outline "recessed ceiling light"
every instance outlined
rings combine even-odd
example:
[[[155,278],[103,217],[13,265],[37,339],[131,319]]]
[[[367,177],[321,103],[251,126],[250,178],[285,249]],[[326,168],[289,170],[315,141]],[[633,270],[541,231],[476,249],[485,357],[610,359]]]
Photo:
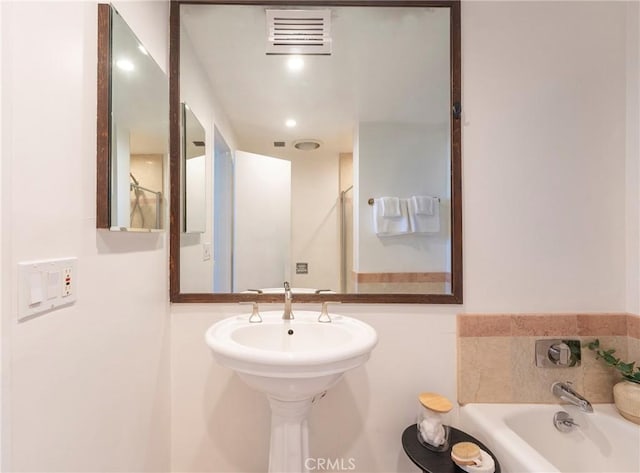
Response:
[[[297,56],[293,56],[288,59],[287,64],[288,69],[293,72],[297,72],[303,69],[304,67],[304,61],[301,57]]]
[[[121,59],[116,62],[116,66],[125,71],[131,71],[135,69],[134,63],[127,59]]]
[[[140,45],[139,43],[138,48],[142,54],[147,55],[148,55],[148,52],[141,43]]]
[[[311,151],[317,149],[321,146],[321,142],[319,140],[311,139],[303,139],[294,141],[294,147],[299,150],[306,151]]]
[[[285,125],[290,128],[295,127],[297,124],[296,120],[292,119],[288,119],[285,121]]]

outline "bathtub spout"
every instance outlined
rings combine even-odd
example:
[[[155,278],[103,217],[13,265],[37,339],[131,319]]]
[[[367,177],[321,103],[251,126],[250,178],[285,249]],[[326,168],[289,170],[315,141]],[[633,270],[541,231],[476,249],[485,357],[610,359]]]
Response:
[[[570,383],[558,382],[552,384],[552,393],[562,400],[578,407],[582,411],[589,413],[593,413],[593,409],[591,403],[581,395],[571,388]]]

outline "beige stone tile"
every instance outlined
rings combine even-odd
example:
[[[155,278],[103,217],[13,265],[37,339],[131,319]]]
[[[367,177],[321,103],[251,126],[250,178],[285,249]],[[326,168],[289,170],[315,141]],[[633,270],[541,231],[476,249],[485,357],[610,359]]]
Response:
[[[593,336],[616,335],[623,336],[627,334],[627,314],[577,314],[577,334],[581,336]]]
[[[594,351],[587,349],[587,344],[593,340],[598,339],[602,350],[615,349],[614,357],[626,359],[628,354],[628,346],[627,337],[623,336],[584,336],[580,338],[582,346],[582,364],[596,364],[611,369],[602,360],[596,360],[596,354]]]
[[[581,337],[583,347],[582,352],[582,364],[584,393],[582,393],[591,403],[604,403],[613,402],[612,387],[622,378],[616,370],[609,366],[599,359],[596,359],[596,354],[585,346],[596,337],[589,336],[587,337]],[[615,356],[626,360],[628,355],[627,337],[623,336],[598,336],[602,349],[608,349],[612,348],[616,350]]]
[[[475,337],[480,336],[484,337],[509,336],[511,332],[511,322],[510,315],[473,315],[466,314],[457,316],[458,328],[458,336],[463,337]]]
[[[458,337],[458,400],[461,404],[472,402],[511,402],[510,355],[510,337]]]
[[[381,294],[391,293],[414,294],[444,294],[448,293],[447,287],[447,283],[441,282],[440,283],[436,282],[431,283],[427,282],[419,283],[396,283],[392,282],[370,283],[361,283],[357,283],[357,292],[361,294]]]
[[[575,335],[577,332],[577,318],[576,314],[528,314],[524,315],[513,315],[511,318],[511,334],[514,336],[562,336]]]
[[[640,366],[640,339],[628,337],[628,361],[636,361],[636,366]]]
[[[511,355],[512,361],[511,374],[513,402],[538,403],[555,403],[559,401],[551,392],[551,385],[557,381],[570,381],[579,392],[582,388],[582,379],[580,367],[564,368],[551,368],[535,367],[535,343],[539,336],[531,336],[529,337],[517,337],[513,339],[511,346]]]
[[[617,383],[621,378],[612,370],[608,370],[603,372],[599,371],[593,371],[584,369],[584,379],[583,383],[584,387],[583,396],[592,403],[613,403],[613,385]]]
[[[640,316],[631,314],[627,314],[627,335],[632,338],[640,339]]]

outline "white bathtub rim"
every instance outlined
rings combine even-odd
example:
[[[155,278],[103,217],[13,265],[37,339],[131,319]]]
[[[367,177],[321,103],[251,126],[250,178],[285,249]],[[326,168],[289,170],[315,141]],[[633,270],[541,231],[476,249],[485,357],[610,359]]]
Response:
[[[523,471],[541,473],[556,473],[561,471],[544,457],[531,445],[516,433],[504,422],[504,418],[515,412],[530,408],[550,407],[566,411],[576,416],[585,415],[591,415],[582,413],[574,406],[563,404],[518,404],[498,403],[494,404],[486,403],[471,403],[460,407],[460,421],[463,429],[477,438],[493,451],[501,465],[503,472],[518,473]],[[629,422],[619,414],[614,404],[594,404],[594,411],[599,415],[615,418],[623,422]],[[491,429],[486,428],[491,425]]]
[[[479,404],[475,403],[462,406],[460,410],[460,419],[464,430],[472,430],[471,434],[490,448],[500,463],[502,471],[518,472],[525,471],[533,471],[543,473],[555,473],[559,471],[555,466],[545,459],[542,455],[504,423],[496,424],[494,415],[486,412],[490,410],[504,412],[505,404]],[[489,431],[480,431],[480,426],[492,425],[494,427]],[[513,404],[519,408],[526,407],[530,404]],[[502,448],[502,445],[509,445],[509,448]],[[518,455],[513,454],[518,451]],[[473,406],[481,406],[480,408]]]

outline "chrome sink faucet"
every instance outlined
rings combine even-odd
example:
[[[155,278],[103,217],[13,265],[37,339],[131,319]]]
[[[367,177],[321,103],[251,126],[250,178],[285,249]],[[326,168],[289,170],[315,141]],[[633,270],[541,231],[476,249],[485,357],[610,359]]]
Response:
[[[582,412],[592,413],[593,409],[591,403],[581,395],[572,389],[569,382],[555,382],[552,386],[552,393],[560,399],[578,407]]]
[[[290,320],[294,319],[294,317],[291,306],[292,306],[292,294],[289,282],[285,281],[284,284],[284,307],[283,320]]]

